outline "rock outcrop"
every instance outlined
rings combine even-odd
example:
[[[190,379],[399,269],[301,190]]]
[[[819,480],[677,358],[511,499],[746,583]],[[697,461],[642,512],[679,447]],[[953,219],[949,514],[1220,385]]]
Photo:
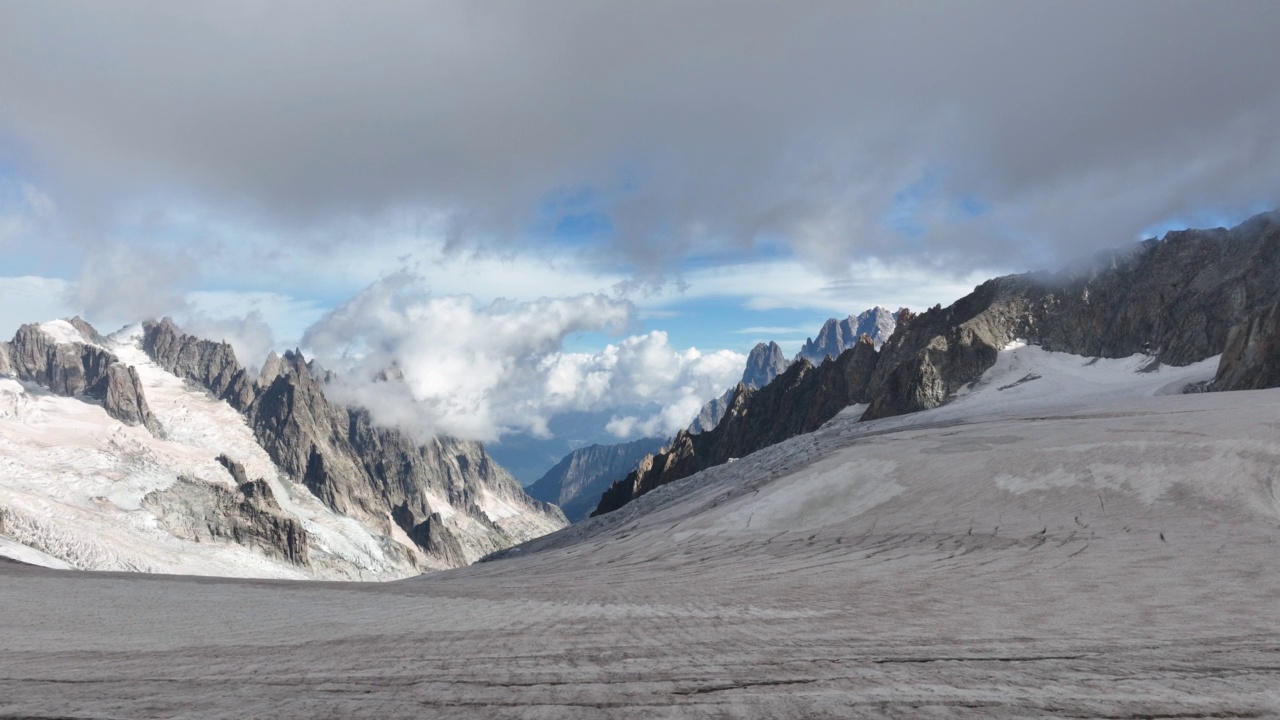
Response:
[[[305,566],[309,564],[308,536],[301,522],[282,510],[267,482],[262,479],[240,482],[232,487],[180,476],[170,488],[151,492],[143,498],[142,505],[153,513],[174,536],[202,542],[222,541],[255,548],[268,556],[280,558],[295,565]],[[243,477],[243,469],[237,462],[232,470],[233,476]]]
[[[440,513],[433,513],[421,521],[406,505],[400,505],[393,509],[392,514],[395,521],[417,545],[425,549],[427,553],[442,560],[447,566],[461,566],[470,562],[470,557],[462,540],[453,532]]]
[[[757,391],[739,383],[725,416],[713,430],[701,434],[679,433],[666,449],[643,459],[637,469],[610,487],[601,498],[593,515],[606,513],[660,486],[817,428],[850,404],[866,402],[868,381],[875,368],[878,356],[869,337],[864,336],[834,361],[815,367],[805,358],[800,358],[772,382]]]
[[[596,506],[602,493],[614,482],[623,479],[645,456],[659,451],[668,440],[661,438],[643,438],[632,442],[606,445],[593,445],[575,450],[567,455],[541,478],[525,489],[532,498],[558,505],[571,523],[587,518]]]
[[[28,324],[20,327],[11,341],[0,346],[0,372],[46,388],[55,394],[67,397],[87,397],[99,401],[110,416],[129,425],[144,425],[154,433],[159,430],[149,409],[141,382],[136,370],[124,364],[112,353],[97,345],[74,341],[60,341],[39,325]],[[80,319],[76,318],[70,324],[87,336],[101,339],[100,335]]]
[[[90,324],[77,315],[65,321],[88,343],[102,346],[106,346],[106,338],[102,335]]]
[[[1186,365],[1224,352],[1215,390],[1280,385],[1275,357],[1276,306],[1280,301],[1280,213],[1256,215],[1235,228],[1177,231],[1093,258],[1090,262],[1055,273],[1032,273],[991,279],[949,307],[938,306],[917,315],[905,309],[896,314],[896,330],[880,349],[858,365],[862,380],[829,381],[824,391],[805,395],[807,403],[767,402],[740,391],[719,427],[701,435],[680,434],[666,451],[644,461],[638,471],[606,491],[596,512],[606,512],[658,486],[817,427],[812,419],[833,416],[843,405],[867,402],[866,420],[929,409],[943,403],[994,365],[999,351],[1017,338],[1051,350],[1110,359],[1146,353],[1154,364]],[[812,367],[798,369],[796,364],[757,395],[772,397],[787,392],[772,386],[797,387]],[[844,341],[847,335],[844,325],[831,320],[811,345],[818,350]],[[747,420],[730,421],[731,415],[759,418],[765,412],[775,429],[764,431]],[[828,377],[824,363],[813,377]]]
[[[366,410],[340,406],[328,400],[323,388],[330,375],[295,351],[268,358],[256,382],[251,383],[229,347],[181,333],[171,321],[145,324],[144,349],[161,365],[178,376],[201,385],[242,411],[260,444],[284,473],[307,486],[329,508],[359,519],[391,536],[400,530],[419,547],[428,566],[453,567],[567,524],[558,507],[529,498],[516,481],[489,457],[480,444],[439,436],[423,442],[400,430],[376,425]]]
[[[1280,387],[1280,302],[1259,313],[1249,320],[1234,326],[1230,329],[1214,381],[1210,389],[1224,391],[1259,389]]]
[[[142,348],[157,364],[174,375],[196,383],[242,412],[247,409],[254,397],[252,384],[229,344],[201,339],[193,339],[182,332],[171,319],[166,317],[159,322],[145,323]]]

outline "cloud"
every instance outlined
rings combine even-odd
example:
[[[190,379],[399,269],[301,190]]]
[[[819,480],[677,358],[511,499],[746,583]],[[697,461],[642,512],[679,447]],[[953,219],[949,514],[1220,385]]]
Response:
[[[727,263],[696,270],[686,275],[687,287],[682,294],[668,293],[648,300],[655,305],[699,299],[739,297],[747,309],[764,311],[782,308],[817,310],[841,317],[876,306],[922,309],[940,303],[949,303],[972,291],[974,287],[992,276],[1012,271],[1008,268],[990,268],[963,272],[905,261],[870,258],[851,261],[839,278],[811,265],[794,259],[763,262]]]
[[[89,321],[109,326],[125,324],[143,319],[183,313],[187,308],[182,286],[194,276],[198,263],[185,248],[163,249],[159,248],[141,249],[121,244],[110,244],[88,250],[76,281],[68,286],[68,302]]]
[[[577,332],[623,330],[633,321],[632,304],[596,294],[525,302],[495,301],[484,306],[467,296],[431,296],[421,278],[401,273],[378,282],[326,315],[306,332],[303,342],[325,367],[340,373],[331,390],[339,401],[369,408],[377,420],[428,435],[441,433],[469,439],[493,440],[510,431],[547,436],[549,419],[562,412],[599,410],[625,404],[664,403],[719,394],[727,377],[739,375],[746,358],[729,352],[703,354],[695,349],[672,349],[661,331],[627,338],[596,353],[564,353],[564,339]]]
[[[255,374],[271,351],[276,349],[275,337],[271,327],[263,319],[261,314],[255,311],[243,317],[210,319],[205,317],[189,317],[181,322],[184,331],[195,336],[212,340],[226,342],[231,345],[239,362],[249,370],[251,374]]]
[[[177,317],[184,328],[194,322],[230,323],[234,325],[264,323],[280,343],[289,347],[298,346],[304,333],[328,311],[317,302],[276,292],[220,290],[216,291],[195,291],[187,294],[185,300],[188,310]],[[262,332],[255,330],[252,334],[260,336]]]
[[[566,409],[593,410],[614,406],[659,403],[663,410],[647,417],[629,416],[614,417],[605,429],[617,437],[672,435],[689,424],[706,401],[721,394],[740,379],[746,360],[743,354],[725,350],[707,353],[691,348],[682,351],[672,347],[665,332],[655,331],[648,334],[630,337],[597,353],[560,354],[550,359],[546,366],[549,374],[546,386],[552,406]]]
[[[31,276],[18,277],[0,277],[0,340],[8,340],[22,324],[69,317],[75,314],[74,309],[65,302],[70,284],[63,280]]]
[[[28,238],[38,230],[47,230],[57,215],[57,206],[49,196],[30,183],[9,179],[0,173],[0,247],[15,245]]]
[[[295,347],[305,330],[325,313],[313,303],[274,293],[261,292],[199,291],[162,301],[165,306],[178,306],[178,311],[170,313],[184,330],[197,336],[230,342],[242,364],[256,368],[271,350],[281,350],[281,341]],[[8,337],[22,324],[80,315],[89,319],[104,333],[143,319],[158,319],[162,313],[134,314],[128,309],[140,307],[137,299],[122,302],[118,299],[103,305],[87,305],[95,295],[116,293],[103,284],[90,291],[83,290],[76,281],[37,276],[0,277],[0,338]],[[143,281],[134,294],[146,296],[148,289]]]
[[[770,335],[802,333],[811,330],[811,328],[795,326],[752,326],[731,331],[735,334]]]
[[[367,6],[334,1],[262,3],[236,1],[155,7],[150,4],[10,3],[0,31],[0,133],[15,139],[49,180],[60,209],[86,221],[110,217],[122,204],[179,198],[280,229],[276,235],[329,246],[376,243],[374,228],[406,216],[441,222],[450,248],[504,249],[520,242],[544,209],[549,196],[586,186],[591,208],[567,207],[564,214],[607,216],[608,244],[589,253],[602,267],[626,267],[643,275],[668,272],[681,257],[742,252],[778,238],[838,276],[852,257],[938,258],[962,272],[995,264],[1028,267],[1125,241],[1164,217],[1280,204],[1280,64],[1280,4],[1247,0],[1224,4],[1174,0],[956,4],[812,0],[800,4],[659,0],[641,3],[521,2],[487,5],[464,0]],[[903,218],[900,192],[910,187],[919,191]]]

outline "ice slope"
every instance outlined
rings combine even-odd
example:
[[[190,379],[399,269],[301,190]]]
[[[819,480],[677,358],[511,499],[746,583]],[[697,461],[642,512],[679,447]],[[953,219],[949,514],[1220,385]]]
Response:
[[[21,609],[0,614],[0,716],[629,718],[674,717],[1272,717],[1280,714],[1275,678],[1280,664],[1280,505],[1280,390],[1178,395],[1169,392],[1209,377],[1213,362],[1141,373],[1145,358],[1096,361],[1013,346],[981,381],[951,404],[915,415],[862,423],[849,411],[818,430],[657,490],[620,510],[524,545],[499,560],[389,584],[311,584],[85,574],[0,565],[0,607]]]
[[[411,575],[415,570],[385,554],[381,540],[355,521],[329,511],[307,489],[284,478],[254,438],[243,418],[225,403],[217,401],[155,365],[139,347],[141,327],[133,326],[107,338],[107,349],[138,370],[149,404],[161,427],[163,440],[141,427],[128,427],[109,417],[100,406],[78,399],[57,397],[37,387],[0,377],[0,511],[6,536],[78,568],[254,577],[386,579]],[[223,453],[244,464],[250,478],[266,478],[283,510],[302,520],[311,541],[313,568],[301,568],[231,543],[192,543],[169,534],[141,502],[148,493],[169,487],[182,475],[231,486],[234,482],[215,458]],[[53,321],[41,327],[60,342],[86,342],[69,322]],[[0,555],[18,558],[11,542],[0,546]]]

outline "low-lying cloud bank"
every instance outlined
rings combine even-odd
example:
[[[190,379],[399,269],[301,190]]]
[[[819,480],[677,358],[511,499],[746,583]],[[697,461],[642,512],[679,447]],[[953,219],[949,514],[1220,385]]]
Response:
[[[439,433],[490,442],[511,431],[548,436],[547,420],[562,412],[603,410],[614,406],[658,403],[667,410],[653,418],[620,419],[613,431],[619,436],[674,432],[692,419],[703,402],[737,381],[746,358],[727,350],[704,354],[694,348],[682,350],[672,347],[663,331],[628,337],[595,353],[565,352],[565,339],[577,332],[623,332],[633,320],[634,308],[629,302],[592,294],[523,302],[497,301],[483,306],[468,296],[433,297],[420,279],[405,273],[382,279],[326,315],[308,330],[302,342],[336,377],[331,386],[335,399],[368,408],[377,420],[428,435]]]

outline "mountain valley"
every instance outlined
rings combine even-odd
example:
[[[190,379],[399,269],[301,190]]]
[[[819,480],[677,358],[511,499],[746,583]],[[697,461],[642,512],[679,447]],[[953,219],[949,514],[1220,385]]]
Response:
[[[513,481],[466,444],[419,445],[323,398],[325,371],[293,351],[272,359],[251,379],[222,345],[190,337],[163,320],[102,337],[66,320],[29,327],[0,355],[34,380],[0,380],[7,480],[1,498],[0,603],[25,610],[0,616],[0,717],[230,715],[267,710],[274,716],[654,717],[906,717],[971,714],[987,717],[1262,717],[1280,713],[1272,688],[1280,636],[1280,575],[1272,570],[1280,523],[1280,388],[1275,387],[1280,222],[1266,214],[1231,230],[1172,233],[1078,271],[996,278],[949,308],[897,313],[895,333],[880,346],[868,335],[816,366],[805,356],[783,366],[767,345],[757,365],[781,370],[762,387],[735,387],[722,421],[706,431],[618,446],[594,446],[570,456],[529,491],[582,517],[599,482],[638,462],[638,469],[606,490],[593,516],[568,526],[554,507],[515,493]],[[394,578],[432,568],[442,569],[396,583],[308,583],[69,571],[68,567],[290,578]],[[92,394],[93,378],[116,378],[114,390]],[[56,462],[56,493],[42,463]],[[400,457],[396,472],[376,460]]]

